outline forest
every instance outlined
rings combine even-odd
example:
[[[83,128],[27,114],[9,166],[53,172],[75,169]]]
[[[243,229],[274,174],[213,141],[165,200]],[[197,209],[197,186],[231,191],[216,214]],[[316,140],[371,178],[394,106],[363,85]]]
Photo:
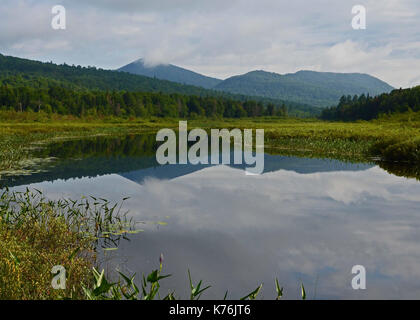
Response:
[[[319,115],[320,109],[311,106],[292,102],[260,97],[254,97],[217,91],[123,72],[99,69],[92,67],[71,66],[66,64],[59,65],[0,55],[0,80],[1,92],[0,109],[31,110],[36,111],[40,110],[80,116],[86,114],[98,114],[124,116],[146,116],[151,115],[172,117],[176,116],[195,115],[235,117],[284,114],[285,107],[290,115],[305,117]],[[219,105],[217,110],[209,110],[211,104]],[[199,107],[195,104],[199,102],[204,103]],[[77,108],[73,103],[81,103]],[[60,93],[65,94],[59,98]]]
[[[378,96],[372,97],[368,95],[342,96],[338,105],[334,107],[327,108],[322,111],[321,118],[325,120],[340,120],[345,121],[368,120],[376,119],[382,115],[394,114],[395,113],[415,112],[420,111],[420,86],[411,88],[394,90],[389,93],[385,93]]]
[[[72,115],[80,117],[91,116],[141,117],[140,118],[153,116],[160,117],[185,118],[208,117],[218,117],[235,118],[269,116],[287,116],[287,108],[284,104],[280,106],[272,103],[265,104],[254,100],[240,101],[227,98],[207,96],[207,97],[191,95],[154,93],[123,91],[104,91],[96,90],[80,91],[57,86],[53,86],[49,88],[15,87],[3,84],[0,88],[0,110],[5,111],[13,110],[17,112],[37,112],[54,113],[64,115]]]

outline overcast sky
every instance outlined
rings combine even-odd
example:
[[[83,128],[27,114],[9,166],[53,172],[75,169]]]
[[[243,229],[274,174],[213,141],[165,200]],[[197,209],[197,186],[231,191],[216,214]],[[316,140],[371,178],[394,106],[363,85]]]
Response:
[[[395,87],[406,87],[420,84],[420,0],[342,0],[338,1],[314,0],[124,0],[2,0],[0,10],[0,53],[38,60],[114,69],[142,57],[150,64],[171,63],[214,77],[224,78],[258,69],[284,74],[301,70],[368,73],[378,77]],[[367,12],[367,30],[353,30],[351,25],[352,17],[351,8],[357,4],[365,5]],[[52,30],[52,6],[62,4],[67,12],[67,30]]]

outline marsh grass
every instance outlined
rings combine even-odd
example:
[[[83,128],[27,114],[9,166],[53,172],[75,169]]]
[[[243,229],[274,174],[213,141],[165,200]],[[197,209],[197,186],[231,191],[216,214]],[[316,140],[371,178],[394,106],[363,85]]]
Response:
[[[408,116],[383,117],[377,120],[352,122],[330,122],[313,119],[274,118],[244,119],[201,119],[189,120],[188,125],[190,129],[199,127],[205,129],[216,128],[265,129],[265,149],[274,154],[332,158],[332,159],[367,162],[374,158],[390,162],[397,162],[418,163],[419,159],[420,135],[420,115],[413,114]],[[162,128],[177,128],[179,119],[137,119],[122,119],[114,118],[98,119],[78,118],[62,116],[54,116],[50,119],[35,121],[36,114],[25,120],[22,115],[13,120],[0,114],[0,175],[22,169],[33,157],[33,149],[59,141],[97,136],[111,136],[116,137],[131,134],[153,133]]]
[[[104,248],[111,246],[117,246],[120,239],[124,238],[126,233],[133,231],[134,225],[121,210],[123,202],[112,205],[105,199],[87,198],[77,201],[67,199],[54,201],[46,199],[39,190],[27,190],[23,192],[14,192],[4,189],[0,197],[0,299],[59,299],[64,297],[76,299],[84,298],[83,284],[90,284],[92,276],[91,271],[96,262],[96,254],[99,247]],[[54,265],[63,265],[66,270],[67,281],[65,290],[53,290],[51,286],[52,275],[51,270]]]

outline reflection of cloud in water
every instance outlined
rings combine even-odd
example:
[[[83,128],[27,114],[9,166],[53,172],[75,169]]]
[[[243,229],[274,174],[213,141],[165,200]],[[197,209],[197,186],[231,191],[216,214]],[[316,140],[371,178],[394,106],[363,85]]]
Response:
[[[347,171],[303,174],[282,170],[258,176],[246,176],[243,171],[224,166],[207,168],[172,180],[147,179],[142,186],[117,175],[37,184],[32,186],[43,189],[51,197],[69,196],[75,198],[81,195],[96,195],[115,200],[130,196],[126,206],[140,220],[167,221],[170,225],[157,229],[150,229],[134,237],[133,241],[123,244],[118,254],[128,258],[128,267],[135,272],[145,272],[156,266],[157,257],[163,251],[168,272],[179,276],[166,280],[166,285],[184,289],[187,283],[184,276],[188,267],[193,271],[193,275],[206,280],[214,286],[208,297],[221,298],[226,289],[232,289],[232,298],[254,289],[260,280],[265,282],[264,298],[274,297],[273,279],[277,276],[287,292],[286,297],[297,298],[299,281],[303,280],[311,297],[317,276],[317,298],[418,298],[420,294],[420,249],[419,244],[420,182],[390,175],[377,167],[362,171]],[[367,268],[367,291],[355,291],[351,289],[351,266],[361,264]]]

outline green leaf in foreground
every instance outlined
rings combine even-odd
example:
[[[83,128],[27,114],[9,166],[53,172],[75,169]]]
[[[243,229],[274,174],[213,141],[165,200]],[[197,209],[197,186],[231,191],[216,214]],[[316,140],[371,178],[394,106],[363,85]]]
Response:
[[[18,266],[20,264],[20,260],[9,250],[10,255],[11,257]]]
[[[277,296],[276,300],[280,300],[282,298],[283,294],[283,287],[280,287],[279,283],[277,278],[276,277],[275,281]]]
[[[190,272],[190,270],[188,270],[188,275],[190,286],[191,293],[190,296],[190,300],[199,300],[203,292],[211,287],[212,286],[208,286],[206,287],[201,289],[202,281],[201,279],[196,286],[194,286],[192,280]]]
[[[105,248],[102,250],[107,251],[114,251],[119,249],[116,247],[112,247],[110,248]]]
[[[301,292],[302,300],[306,300],[306,293],[303,283],[301,283]]]
[[[255,300],[261,290],[263,286],[262,284],[258,287],[252,292],[247,295],[239,300],[247,300],[247,299],[251,300]]]

